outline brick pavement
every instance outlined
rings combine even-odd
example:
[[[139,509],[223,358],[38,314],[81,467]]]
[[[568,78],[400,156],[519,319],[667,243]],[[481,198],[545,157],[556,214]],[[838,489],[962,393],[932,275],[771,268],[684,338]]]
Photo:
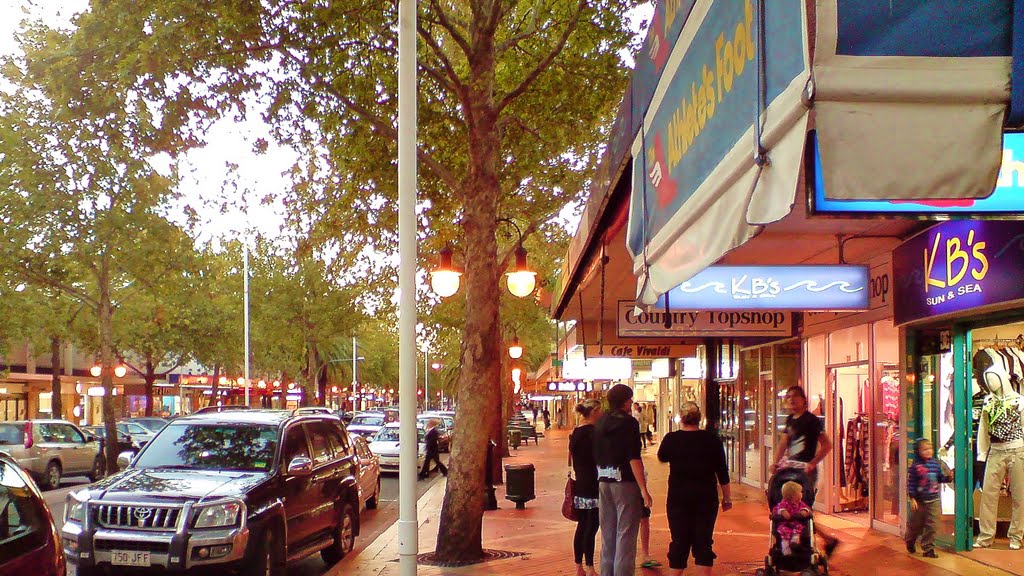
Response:
[[[538,444],[521,447],[505,463],[533,463],[536,468],[536,500],[528,503],[526,510],[516,510],[514,504],[504,499],[504,486],[498,486],[499,510],[486,513],[484,521],[484,548],[523,553],[522,556],[457,568],[419,566],[418,574],[428,576],[482,575],[505,576],[573,576],[572,539],[575,525],[561,517],[560,510],[566,470],[567,431],[552,430]],[[929,576],[1004,576],[1012,573],[971,560],[963,555],[940,552],[940,558],[933,560],[908,555],[903,548],[902,540],[820,512],[815,516],[819,523],[835,530],[844,542],[833,557],[830,573],[840,576],[862,576],[911,574]],[[719,515],[715,538],[715,550],[719,557],[713,572],[716,576],[751,575],[761,565],[768,546],[768,523],[763,494],[749,487],[734,485],[734,510]],[[329,575],[376,576],[398,576],[397,523],[358,553],[346,559],[329,571]],[[651,569],[637,568],[637,576],[656,576],[668,573],[666,554],[670,538],[664,507],[667,485],[668,467],[656,461],[654,448],[643,455],[655,504],[651,528],[651,551],[666,567]],[[444,482],[437,482],[419,501],[419,548],[421,552],[432,551],[436,542],[437,525],[444,492]]]

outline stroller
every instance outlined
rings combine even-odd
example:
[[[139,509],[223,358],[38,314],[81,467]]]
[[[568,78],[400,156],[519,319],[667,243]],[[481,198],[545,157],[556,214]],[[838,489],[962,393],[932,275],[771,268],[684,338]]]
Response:
[[[781,538],[778,531],[778,526],[784,519],[771,514],[770,540],[771,544],[769,552],[765,559],[765,566],[756,571],[755,576],[778,576],[782,572],[798,573],[802,576],[828,575],[827,557],[816,549],[814,534],[814,522],[813,515],[804,520],[805,527],[802,533],[799,545],[793,545],[791,555],[784,555],[781,548]],[[767,493],[769,512],[782,500],[782,487],[786,482],[793,481],[803,485],[803,499],[810,506],[814,487],[801,462],[785,462],[770,478]]]

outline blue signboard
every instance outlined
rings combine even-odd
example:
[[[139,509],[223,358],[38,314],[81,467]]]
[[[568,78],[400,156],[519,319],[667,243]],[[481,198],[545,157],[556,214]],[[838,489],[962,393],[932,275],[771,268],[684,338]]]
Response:
[[[1024,221],[976,221],[964,220],[947,222],[933,227],[907,241],[895,250],[893,258],[894,282],[894,316],[897,324],[1004,302],[1024,299],[1024,284],[1020,272],[1024,266]]]
[[[644,154],[634,159],[632,219],[647,216],[647,222],[630,226],[629,245],[634,255],[641,253],[645,244],[669,222],[753,124],[758,111],[757,28],[755,1],[718,0],[711,3],[678,64],[665,74],[672,74],[662,99],[649,112],[650,124],[644,135]],[[775,0],[765,4],[765,74],[764,87],[767,103],[774,101],[804,69],[802,0]],[[646,190],[646,210],[638,204],[642,201]]]
[[[813,201],[813,211],[820,213],[850,213],[967,214],[983,213],[992,214],[1019,214],[1024,212],[1024,133],[1005,133],[1003,141],[1002,164],[994,192],[986,198],[964,199],[901,200],[897,201],[879,200],[834,200],[826,198],[826,186],[822,177],[821,161],[816,136],[811,135],[814,151],[815,183]]]
[[[859,56],[971,57],[1010,56],[1011,34],[1011,2],[1007,0],[890,0],[885,2],[860,0],[837,0],[838,32],[837,54]]]
[[[813,311],[844,311],[867,310],[869,306],[869,270],[867,266],[842,265],[800,265],[796,266],[711,266],[689,281],[667,292],[669,310],[790,310]],[[665,309],[666,295],[662,295],[655,306],[660,309]]]

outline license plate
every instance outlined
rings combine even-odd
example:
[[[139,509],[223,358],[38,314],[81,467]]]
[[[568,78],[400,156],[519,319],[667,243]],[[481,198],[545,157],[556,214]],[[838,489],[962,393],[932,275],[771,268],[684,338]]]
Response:
[[[150,551],[119,551],[115,550],[111,552],[111,564],[115,566],[146,567],[151,567]]]

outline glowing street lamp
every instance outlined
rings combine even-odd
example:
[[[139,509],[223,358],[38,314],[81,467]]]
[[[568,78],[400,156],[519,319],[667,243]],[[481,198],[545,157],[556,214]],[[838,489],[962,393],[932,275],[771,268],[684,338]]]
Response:
[[[507,278],[507,286],[510,293],[519,298],[523,298],[532,294],[536,287],[536,279],[537,273],[529,269],[527,262],[527,252],[520,244],[515,252],[516,261],[515,266],[511,271],[506,274]]]
[[[94,377],[99,377],[102,373],[102,367],[98,365],[94,365],[90,370],[90,374]]]
[[[430,280],[431,286],[434,292],[443,298],[449,297],[455,294],[459,290],[462,273],[455,268],[452,263],[452,251],[450,247],[446,246],[440,252],[440,262],[438,267],[434,270],[430,272]]]
[[[127,369],[124,365],[120,365],[114,368],[114,375],[119,378],[123,378],[127,373]]]
[[[512,342],[508,349],[508,354],[511,359],[521,359],[524,350],[518,339],[518,337],[514,337]]]

